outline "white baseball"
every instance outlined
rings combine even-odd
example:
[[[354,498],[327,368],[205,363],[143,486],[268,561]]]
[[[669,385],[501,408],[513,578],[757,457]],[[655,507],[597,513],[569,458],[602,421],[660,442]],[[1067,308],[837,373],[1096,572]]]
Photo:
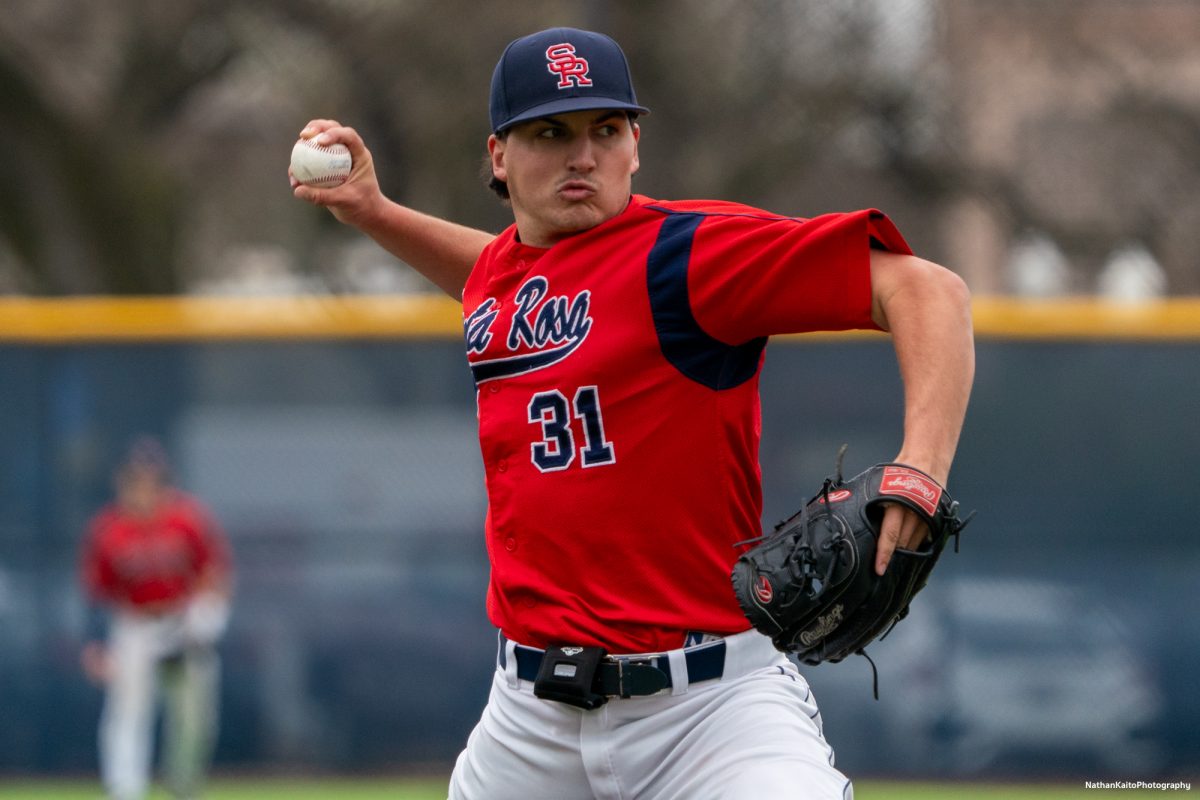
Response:
[[[352,161],[348,148],[344,145],[337,143],[326,146],[320,146],[312,139],[299,139],[293,147],[290,166],[293,176],[302,184],[316,188],[333,188],[341,185],[346,181],[351,171]]]

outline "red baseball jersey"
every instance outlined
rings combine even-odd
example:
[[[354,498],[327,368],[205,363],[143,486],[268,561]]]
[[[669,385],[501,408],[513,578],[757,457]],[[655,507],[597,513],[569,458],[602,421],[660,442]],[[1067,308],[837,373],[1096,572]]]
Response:
[[[201,575],[211,569],[228,571],[230,560],[227,543],[218,526],[198,500],[183,492],[173,490],[152,517],[144,518],[130,514],[115,503],[105,507],[92,519],[82,554],[82,577],[86,589],[93,600],[127,607],[159,610],[180,604],[192,594]]]
[[[600,645],[616,653],[661,651],[681,647],[689,630],[728,635],[750,627],[732,595],[729,572],[739,552],[733,543],[759,535],[761,510],[759,375],[766,338],[771,334],[875,327],[871,318],[870,247],[911,253],[891,221],[875,210],[798,220],[727,202],[663,202],[636,195],[620,215],[544,250],[523,245],[511,226],[485,249],[467,281],[463,296],[465,341],[478,393],[479,433],[489,501],[486,535],[492,569],[488,597],[489,616],[508,638],[533,646],[556,644]]]

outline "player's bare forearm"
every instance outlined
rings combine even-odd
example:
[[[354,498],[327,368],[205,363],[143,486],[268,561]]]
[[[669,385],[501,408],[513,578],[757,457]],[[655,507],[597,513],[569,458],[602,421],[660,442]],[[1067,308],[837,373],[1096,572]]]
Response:
[[[483,248],[494,238],[492,234],[428,215],[403,206],[385,197],[380,190],[371,154],[356,131],[331,120],[312,120],[301,133],[301,138],[313,138],[322,146],[337,143],[345,144],[350,151],[353,165],[347,182],[334,188],[319,189],[299,184],[293,176],[291,180],[295,197],[326,208],[340,221],[357,228],[372,238],[386,250],[415,269],[452,297],[459,301],[468,276]]]
[[[385,199],[372,217],[358,221],[356,226],[373,239],[383,248],[415,269],[452,297],[461,301],[463,288],[475,263],[485,246],[492,241],[495,235],[424,214]]]
[[[974,350],[969,291],[960,277],[942,267],[915,257],[872,250],[871,267],[874,321],[891,333],[905,390],[904,440],[896,461],[915,466],[945,486],[961,432],[974,375]],[[918,516],[897,504],[887,509],[881,524],[876,557],[876,574],[883,575],[896,548],[916,549],[928,533]]]
[[[918,467],[945,485],[963,425],[974,374],[974,349],[969,290],[959,277],[945,268],[915,257],[872,251],[872,275],[875,322],[891,333],[904,385],[905,409],[903,447],[896,460]]]

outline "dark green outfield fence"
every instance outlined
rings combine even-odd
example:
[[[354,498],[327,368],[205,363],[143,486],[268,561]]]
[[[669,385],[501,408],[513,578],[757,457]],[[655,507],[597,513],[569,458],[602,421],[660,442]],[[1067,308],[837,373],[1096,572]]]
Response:
[[[435,303],[396,323],[386,305],[367,314],[332,312],[292,320],[275,308],[232,324],[207,305],[184,321],[174,305],[15,308],[0,332],[0,773],[85,773],[95,768],[94,731],[101,697],[76,668],[84,609],[75,578],[75,555],[87,516],[109,496],[109,472],[130,436],[147,430],[166,439],[180,482],[209,501],[230,534],[238,566],[238,599],[224,653],[223,713],[218,767],[242,769],[291,765],[334,770],[377,770],[451,761],[485,700],[496,640],[482,609],[487,570],[481,531],[485,502],[474,434],[474,391],[450,310]],[[1072,774],[1143,779],[1200,770],[1200,625],[1195,621],[1200,555],[1195,503],[1200,447],[1200,341],[1193,311],[1122,323],[1098,338],[1087,307],[1066,327],[1038,326],[1057,315],[981,314],[977,382],[950,488],[977,516],[896,635],[874,647],[883,699],[872,701],[870,668],[861,658],[809,670],[840,765],[853,774],[964,775]],[[894,455],[899,445],[901,388],[887,339],[851,337],[777,341],[769,345],[763,378],[765,523],[784,516],[831,470],[838,445],[849,443],[848,471]]]

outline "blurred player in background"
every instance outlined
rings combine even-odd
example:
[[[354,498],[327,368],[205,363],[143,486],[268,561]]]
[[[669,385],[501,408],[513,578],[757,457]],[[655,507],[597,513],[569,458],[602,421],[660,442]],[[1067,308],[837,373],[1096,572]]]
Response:
[[[115,475],[116,500],[99,511],[91,521],[82,552],[82,582],[92,605],[87,641],[82,652],[82,665],[89,678],[106,689],[99,731],[101,778],[111,800],[138,800],[148,793],[153,733],[160,689],[165,698],[164,773],[168,787],[176,798],[199,798],[213,749],[217,724],[219,665],[216,647],[228,620],[231,585],[230,553],[225,537],[206,508],[197,499],[172,486],[165,448],[154,438],[142,437],[133,443]],[[100,638],[105,610],[108,617],[107,641]]]
[[[846,798],[851,784],[836,768],[811,691],[793,664],[750,626],[733,598],[729,575],[741,542],[761,533],[758,376],[768,335],[865,327],[891,332],[905,389],[904,437],[898,460],[946,482],[964,418],[974,365],[968,292],[956,274],[914,256],[886,216],[873,210],[798,219],[722,201],[660,201],[632,193],[642,114],[622,51],[604,35],[560,27],[519,39],[506,48],[493,74],[488,148],[491,185],[511,206],[516,223],[498,236],[429,217],[390,201],[380,193],[370,153],[356,131],[329,120],[313,120],[300,135],[349,146],[354,165],[348,183],[331,190],[293,184],[296,197],[326,207],[462,301],[467,354],[477,388],[479,429],[489,503],[485,534],[492,567],[487,610],[501,632],[498,666],[487,705],[449,782],[451,798]],[[926,533],[914,513],[894,506],[886,511],[875,568],[882,575],[896,547],[914,547]]]

